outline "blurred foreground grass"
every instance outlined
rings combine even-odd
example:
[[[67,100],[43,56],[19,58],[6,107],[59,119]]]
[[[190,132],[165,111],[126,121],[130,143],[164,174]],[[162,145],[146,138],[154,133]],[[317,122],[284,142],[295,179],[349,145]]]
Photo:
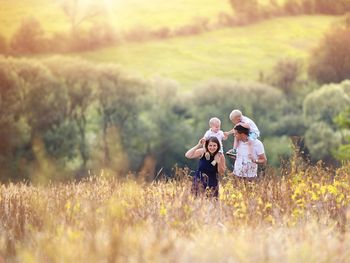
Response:
[[[271,169],[259,182],[250,183],[227,177],[221,179],[220,201],[203,198],[194,198],[190,193],[190,177],[186,170],[178,174],[178,180],[148,184],[131,179],[108,178],[104,176],[92,177],[78,183],[59,184],[46,186],[37,186],[21,184],[2,185],[0,189],[0,255],[9,262],[348,262],[350,255],[350,209],[350,164],[346,164],[341,168],[335,170],[325,169],[320,166],[295,167],[282,172],[283,176],[276,176]]]

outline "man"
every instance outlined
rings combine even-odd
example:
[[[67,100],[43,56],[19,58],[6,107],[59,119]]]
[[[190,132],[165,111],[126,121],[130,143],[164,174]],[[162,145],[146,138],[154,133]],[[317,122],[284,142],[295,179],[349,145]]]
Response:
[[[250,178],[252,179],[257,177],[258,164],[266,164],[267,160],[262,142],[260,140],[256,139],[250,142],[252,147],[252,153],[250,157],[250,152],[248,140],[249,132],[249,126],[245,123],[238,123],[234,128],[236,137],[240,142],[237,148],[237,154],[234,166],[233,174],[238,177],[246,178]]]

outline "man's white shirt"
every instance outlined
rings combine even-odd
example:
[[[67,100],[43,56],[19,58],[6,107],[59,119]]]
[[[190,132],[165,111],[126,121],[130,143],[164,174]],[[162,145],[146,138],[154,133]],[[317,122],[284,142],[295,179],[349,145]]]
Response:
[[[234,173],[236,176],[243,177],[247,177],[251,178],[257,176],[257,171],[258,165],[248,158],[249,151],[249,147],[248,142],[246,142],[240,141],[237,150],[237,154],[234,166]],[[264,147],[261,141],[257,139],[253,141],[251,141],[253,144],[253,160],[257,160],[258,156],[264,153]]]

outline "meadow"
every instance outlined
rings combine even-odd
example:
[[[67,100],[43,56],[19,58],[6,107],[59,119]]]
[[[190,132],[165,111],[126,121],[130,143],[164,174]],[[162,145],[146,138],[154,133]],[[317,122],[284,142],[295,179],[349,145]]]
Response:
[[[127,30],[139,26],[150,28],[157,28],[160,26],[176,27],[190,22],[197,17],[211,17],[214,19],[218,13],[225,11],[231,12],[228,1],[224,0],[217,1],[213,0],[207,0],[201,1],[197,0],[185,1],[187,0],[167,1],[157,0],[145,1],[141,0],[117,1],[101,1],[100,5],[108,11],[105,17],[96,17],[89,22],[94,23],[101,21],[107,17],[107,21],[118,30]],[[0,31],[6,38],[10,37],[25,17],[34,16],[42,23],[44,30],[50,34],[59,31],[64,31],[69,29],[69,21],[65,16],[60,4],[60,0],[29,0],[18,2],[14,1],[0,0],[1,5],[0,12],[1,21],[0,26]],[[89,3],[89,1],[84,2]]]
[[[135,179],[133,175],[118,177],[103,171],[99,175],[90,177],[82,181],[65,184],[52,184],[45,186],[36,186],[26,183],[2,185],[0,189],[0,218],[1,224],[0,255],[9,262],[348,262],[350,255],[349,214],[350,194],[350,169],[349,162],[336,170],[324,169],[321,164],[314,166],[296,165],[296,161],[291,167],[281,171],[280,177],[275,175],[276,171],[267,169],[266,175],[256,182],[246,182],[235,179],[228,175],[221,179],[220,200],[208,199],[204,196],[195,198],[190,192],[191,181],[189,169],[177,170],[175,180],[147,183]]]
[[[118,30],[128,30],[132,28],[141,26],[152,29],[167,26],[171,28],[187,24],[200,17],[208,18],[209,22],[213,22],[217,19],[217,15],[222,12],[231,13],[232,10],[229,4],[228,0],[174,0],[170,1],[156,0],[151,0],[147,1],[141,0],[106,0],[98,2],[108,13],[103,17],[96,17],[89,22],[93,23],[98,22],[106,18],[108,23]],[[69,20],[65,16],[61,6],[62,0],[34,0],[16,1],[0,0],[0,32],[8,39],[20,24],[23,18],[31,16],[35,16],[42,24],[44,30],[50,34],[55,32],[68,30],[69,26]],[[82,5],[86,5],[92,2],[88,0],[78,1]],[[269,0],[260,0],[260,4],[267,4]],[[276,2],[282,3],[285,0],[280,0]]]
[[[123,110],[131,113],[127,123],[135,122],[145,129],[124,128],[129,137],[135,137],[136,153],[144,153],[143,143],[148,137],[141,137],[149,130],[149,137],[156,142],[153,151],[167,157],[166,147],[176,148],[178,154],[183,158],[184,145],[190,143],[187,137],[185,143],[170,135],[182,135],[191,130],[198,119],[177,119],[183,109],[175,104],[187,96],[175,96],[174,82],[178,83],[182,91],[189,91],[197,85],[210,79],[219,79],[218,83],[235,79],[247,83],[271,74],[273,66],[283,58],[302,61],[304,77],[310,52],[316,46],[331,26],[339,20],[337,16],[315,15],[278,17],[239,27],[211,27],[197,34],[139,41],[122,41],[111,46],[86,52],[76,52],[63,55],[87,59],[89,63],[67,59],[66,66],[53,58],[60,81],[68,80],[60,86],[50,78],[46,78],[47,68],[39,63],[40,59],[54,54],[35,54],[27,55],[35,62],[16,61],[17,67],[30,73],[28,78],[17,76],[19,94],[23,90],[32,92],[27,108],[35,111],[18,109],[22,117],[18,119],[17,108],[2,118],[6,132],[18,131],[14,137],[8,137],[9,151],[0,154],[14,153],[19,145],[10,143],[23,140],[25,149],[32,147],[39,169],[33,164],[33,172],[28,178],[16,183],[9,182],[12,177],[6,177],[6,183],[0,184],[0,262],[239,262],[350,262],[350,162],[345,162],[336,168],[327,168],[322,163],[308,164],[294,156],[287,165],[275,168],[268,166],[264,176],[253,182],[242,181],[228,174],[220,179],[220,192],[218,201],[204,196],[195,197],[191,192],[192,170],[174,166],[172,177],[160,177],[151,183],[139,173],[113,173],[125,164],[120,154],[122,147],[119,137],[106,141],[106,148],[111,147],[115,165],[102,170],[103,164],[95,160],[102,151],[88,157],[97,164],[91,169],[98,172],[75,181],[59,169],[52,168],[45,158],[45,145],[29,140],[36,130],[36,120],[55,111],[55,105],[72,105],[76,94],[85,103],[76,105],[76,112],[85,124],[85,104],[98,104],[95,93],[87,94],[79,91],[91,90],[107,92],[104,98],[110,98],[111,111],[118,113]],[[233,12],[227,0],[148,0],[111,1],[103,0],[109,12],[105,17],[96,17],[81,26],[88,27],[105,19],[118,31],[158,29],[162,27],[174,29],[204,18],[211,25],[215,24],[221,12]],[[57,32],[69,32],[69,24],[57,1],[37,0],[16,1],[0,0],[0,33],[9,41],[24,17],[35,16],[40,22],[45,34],[52,35]],[[135,93],[122,93],[129,90],[118,83],[118,70],[103,63],[118,64],[124,70],[154,81],[154,86],[162,88],[163,78],[170,78],[169,88],[164,84],[164,95],[152,97],[140,106]],[[86,72],[72,70],[76,64],[75,69],[87,69],[100,74],[101,83],[111,76],[116,77],[117,85],[85,86]],[[273,158],[269,151],[277,151],[289,143],[286,135],[267,138],[263,134],[270,164]],[[152,109],[144,108],[147,116],[154,116],[161,112],[156,120],[134,119],[133,105],[141,108],[153,104]],[[25,166],[32,160],[24,154],[7,162],[1,158],[11,172],[14,165]],[[52,100],[53,89],[39,89],[47,87],[60,88],[68,96]],[[67,181],[48,182],[50,169]],[[57,145],[64,141],[69,143],[68,135],[58,129],[56,135],[62,136],[65,140],[57,140]],[[263,94],[268,96],[260,99],[259,104],[268,103],[271,90],[265,89]],[[40,76],[52,86],[41,83],[36,87],[35,76]],[[80,155],[74,152],[73,167],[80,165]],[[92,125],[101,121],[96,117],[86,128],[88,137]],[[300,109],[293,112],[299,121],[304,111]],[[118,129],[123,117],[116,115],[115,124]],[[202,106],[200,114],[212,113],[210,106],[204,111]],[[78,139],[72,140],[72,147],[80,146]],[[241,89],[244,99],[250,89]],[[63,160],[67,153],[62,151],[58,154]],[[25,126],[25,134],[21,136],[21,125]],[[287,119],[288,123],[294,123],[296,118]],[[95,135],[104,128],[97,126]],[[56,126],[50,122],[47,131]],[[20,119],[12,128],[11,121]],[[158,134],[156,129],[163,131],[166,136]],[[8,105],[15,105],[9,96]],[[77,125],[71,120],[72,131]],[[15,71],[9,73],[11,82]],[[240,102],[233,97],[233,104]],[[88,145],[95,150],[96,144]],[[275,155],[276,163],[281,160]],[[27,125],[27,118],[33,122]],[[332,129],[329,138],[335,134]]]
[[[202,81],[215,78],[258,81],[260,73],[271,74],[273,66],[281,59],[292,58],[300,61],[306,65],[310,52],[317,44],[331,25],[337,21],[337,17],[327,16],[300,16],[271,19],[257,24],[242,27],[228,28],[208,32],[198,35],[171,39],[150,41],[142,43],[127,43],[95,51],[71,54],[93,61],[115,63],[136,74],[149,78],[163,77],[176,80],[185,91]]]
[[[149,1],[134,0],[130,1],[104,1],[104,6],[108,11],[106,15],[93,17],[80,25],[87,28],[99,23],[108,22],[117,33],[122,35],[127,32],[135,34],[145,34],[151,30],[163,29],[172,30],[203,21],[208,22],[208,28],[198,34],[194,34],[142,41],[123,41],[111,46],[85,52],[77,52],[65,54],[71,56],[78,56],[96,62],[105,62],[117,64],[134,74],[151,79],[160,77],[172,79],[178,82],[182,90],[189,90],[200,82],[210,79],[229,79],[257,81],[263,75],[271,74],[273,66],[280,60],[292,58],[301,62],[306,69],[310,52],[319,42],[332,25],[338,21],[340,17],[323,15],[311,16],[296,16],[276,18],[245,26],[233,27],[214,26],[217,22],[220,13],[230,14],[234,13],[227,0],[216,1],[212,0],[170,1],[153,0]],[[20,6],[15,2],[0,0],[2,7],[0,11],[0,33],[9,40],[19,26],[23,18],[35,15],[47,36],[59,32],[69,32],[69,21],[60,6],[60,1],[32,0],[24,1]],[[44,55],[33,55],[40,58]],[[264,4],[269,1],[259,1]]]

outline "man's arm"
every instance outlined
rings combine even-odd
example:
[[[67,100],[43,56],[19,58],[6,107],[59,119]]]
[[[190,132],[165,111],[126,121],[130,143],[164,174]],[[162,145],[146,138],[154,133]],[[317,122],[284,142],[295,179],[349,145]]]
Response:
[[[254,141],[254,146],[255,152],[257,156],[257,158],[251,161],[255,162],[253,163],[262,164],[266,164],[267,162],[267,158],[265,152],[263,143],[259,140],[258,139]]]
[[[261,153],[263,154],[258,155],[258,158],[252,161],[255,163],[258,164],[264,164],[264,166],[267,162],[267,159],[265,153]]]

